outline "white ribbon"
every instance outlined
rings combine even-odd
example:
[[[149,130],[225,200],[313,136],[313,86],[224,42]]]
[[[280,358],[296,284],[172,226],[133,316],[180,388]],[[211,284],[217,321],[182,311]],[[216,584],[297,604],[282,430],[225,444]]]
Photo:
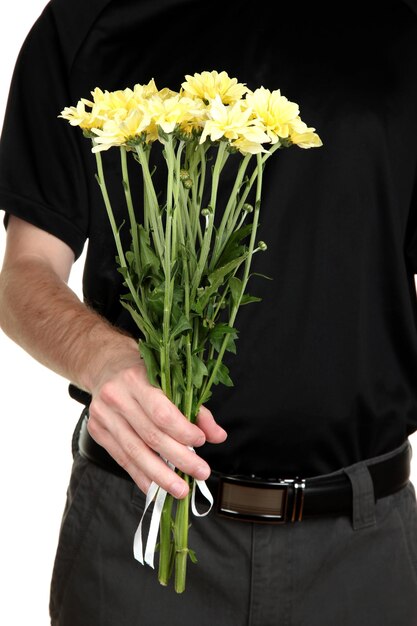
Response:
[[[135,559],[139,561],[143,566],[144,562],[154,568],[154,557],[162,512],[167,495],[167,491],[154,482],[152,482],[147,493],[144,510],[134,537],[133,548]],[[193,514],[198,517],[204,517],[211,511],[213,504],[213,497],[206,484],[205,481],[194,479],[191,497],[191,509]],[[145,515],[149,507],[153,500],[155,500],[144,554],[143,553],[142,526]],[[209,509],[202,513],[198,513],[195,502],[196,490],[197,487],[209,503]],[[173,465],[168,462],[170,468],[175,469]]]

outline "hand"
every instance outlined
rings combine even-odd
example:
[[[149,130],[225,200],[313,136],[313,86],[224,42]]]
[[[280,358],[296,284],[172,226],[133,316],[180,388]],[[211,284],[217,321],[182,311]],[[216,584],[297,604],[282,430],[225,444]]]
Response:
[[[141,490],[146,493],[153,480],[176,498],[185,498],[189,489],[187,483],[178,476],[160,457],[165,458],[181,471],[198,479],[206,480],[210,474],[210,467],[200,456],[187,447],[200,447],[207,441],[211,443],[222,443],[228,435],[215,421],[210,411],[206,407],[201,407],[196,424],[191,424],[160,389],[153,387],[148,380],[144,363],[139,356],[136,345],[132,343],[132,347],[125,351],[116,359],[109,360],[101,372],[98,380],[92,390],[92,400],[89,411],[88,430],[92,437],[109,452],[119,465],[127,471]]]

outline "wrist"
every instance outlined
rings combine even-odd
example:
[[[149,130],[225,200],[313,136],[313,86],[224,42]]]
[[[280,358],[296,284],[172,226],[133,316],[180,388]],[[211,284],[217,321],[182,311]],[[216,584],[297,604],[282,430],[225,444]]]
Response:
[[[90,333],[89,340],[91,341],[89,358],[86,361],[86,366],[80,373],[80,383],[83,388],[92,393],[107,379],[113,374],[127,367],[137,365],[141,363],[139,350],[137,342],[131,337],[122,333],[118,329],[110,327],[105,329],[95,329]]]

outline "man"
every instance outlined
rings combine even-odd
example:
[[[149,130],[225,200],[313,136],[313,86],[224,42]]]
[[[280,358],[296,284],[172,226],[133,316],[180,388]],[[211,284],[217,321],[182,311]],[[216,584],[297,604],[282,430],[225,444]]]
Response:
[[[30,33],[17,62],[0,148],[0,205],[6,212],[7,246],[0,283],[0,323],[5,332],[41,362],[70,380],[73,395],[88,405],[88,425],[84,418],[74,434],[74,464],[51,586],[51,623],[55,626],[159,625],[168,619],[174,624],[256,624],[414,626],[417,622],[417,511],[409,473],[409,436],[417,428],[417,310],[413,275],[417,272],[416,189],[417,20],[413,4],[395,0],[359,9],[351,2],[341,13],[310,6],[304,13],[267,16],[252,4],[231,2],[96,0],[90,4],[52,0]],[[56,117],[62,109],[97,87],[115,89],[154,79],[159,87],[179,85],[185,73],[222,68],[249,85],[277,88],[302,106],[303,118],[315,123],[325,147],[314,154],[284,151],[266,171],[260,236],[269,246],[256,268],[274,279],[256,282],[253,288],[264,300],[255,313],[246,306],[237,323],[240,333],[237,358],[230,358],[234,389],[216,388],[208,407],[202,407],[196,425],[189,424],[163,394],[149,384],[131,325],[119,305],[120,282],[114,267],[114,249],[93,172],[88,143]],[[195,477],[208,480],[214,494],[227,475],[260,494],[275,489],[274,516],[285,524],[266,523],[264,498],[252,522],[245,521],[238,501],[236,519],[214,513],[204,519],[192,518],[189,541],[201,561],[189,571],[187,592],[179,596],[157,584],[155,573],[134,561],[130,544],[152,480],[180,499],[188,489],[159,456]],[[88,251],[84,276],[85,305],[64,284],[88,237]],[[115,194],[121,192],[116,164],[108,182]],[[281,478],[297,480],[289,485],[270,486]],[[287,512],[275,503],[286,494]]]

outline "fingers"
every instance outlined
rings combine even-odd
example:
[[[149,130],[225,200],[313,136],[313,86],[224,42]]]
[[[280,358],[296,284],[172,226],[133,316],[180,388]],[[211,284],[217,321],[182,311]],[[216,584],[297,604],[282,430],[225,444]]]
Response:
[[[159,432],[163,432],[186,446],[198,447],[204,444],[206,439],[204,432],[196,425],[189,422],[161,390],[152,386],[144,375],[142,368],[133,371],[131,370],[125,375],[125,379],[110,381],[103,385],[99,394],[100,400],[106,405],[112,408],[122,415],[126,416],[135,429],[135,418],[144,414],[154,426],[149,433],[151,447],[157,449]],[[156,439],[155,446],[151,444],[154,437]]]
[[[129,464],[122,446],[117,443],[108,431],[101,429],[93,419],[88,419],[87,428],[91,435],[97,442],[106,449],[115,461],[124,469],[128,472],[141,491],[146,494],[151,484],[152,480],[148,477],[137,466]]]
[[[151,483],[155,482],[172,495],[177,498],[182,498],[186,496],[189,490],[187,483],[183,480],[163,462],[159,455],[149,449],[133,432],[130,435],[126,433],[121,444],[115,439],[111,433],[104,434],[101,438],[102,444],[119,464],[132,478],[141,490],[146,494]]]
[[[91,435],[130,475],[142,491],[146,492],[151,482],[155,482],[176,498],[184,498],[190,490],[185,480],[169,467],[165,459],[181,472],[200,480],[206,480],[210,474],[210,466],[192,449],[203,445],[207,439],[212,443],[222,443],[228,434],[216,423],[209,409],[201,407],[196,424],[190,423],[174,404],[162,392],[151,385],[142,366],[129,365],[116,372],[112,371],[105,381],[94,394],[89,410],[90,415],[88,429]]]
[[[210,468],[206,462],[188,447],[188,443],[184,444],[178,441],[159,428],[152,420],[147,417],[142,409],[133,401],[128,402],[126,397],[123,403],[125,411],[122,415],[106,404],[99,396],[94,399],[90,406],[90,414],[88,429],[92,437],[109,452],[114,459],[129,473],[140,489],[146,491],[151,481],[155,482],[177,498],[185,497],[189,489],[187,483],[161,459],[167,459],[177,468],[184,473],[204,481],[210,474]],[[181,420],[188,422],[180,412]]]
[[[208,442],[213,443],[222,443],[227,437],[227,432],[220,426],[216,422],[211,412],[205,406],[201,406],[196,422],[199,428],[203,431]]]

